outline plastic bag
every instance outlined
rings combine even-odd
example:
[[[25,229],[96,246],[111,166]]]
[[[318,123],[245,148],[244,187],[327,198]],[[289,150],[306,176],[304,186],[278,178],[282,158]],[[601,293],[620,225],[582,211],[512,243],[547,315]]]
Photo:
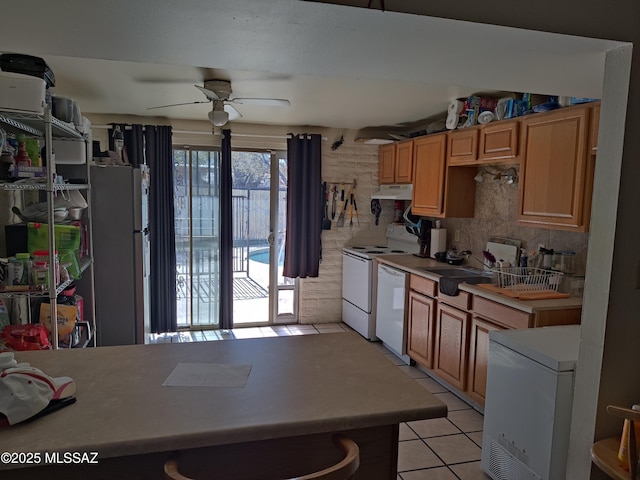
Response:
[[[44,350],[50,349],[51,345],[48,339],[48,333],[46,327],[40,324],[28,324],[26,325],[7,325],[1,332],[0,337],[8,348],[15,351]]]

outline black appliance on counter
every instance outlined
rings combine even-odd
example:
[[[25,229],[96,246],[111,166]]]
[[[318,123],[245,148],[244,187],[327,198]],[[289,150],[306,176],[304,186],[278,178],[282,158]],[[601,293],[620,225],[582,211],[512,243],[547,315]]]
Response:
[[[430,240],[432,225],[432,221],[422,217],[415,215],[411,213],[411,204],[405,211],[403,215],[405,222],[405,227],[408,232],[418,237],[420,245],[419,252],[414,254],[415,256],[424,257],[430,257]]]

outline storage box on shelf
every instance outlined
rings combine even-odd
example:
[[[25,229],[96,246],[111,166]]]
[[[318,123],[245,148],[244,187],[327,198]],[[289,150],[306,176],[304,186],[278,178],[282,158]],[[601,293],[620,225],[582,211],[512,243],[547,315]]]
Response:
[[[56,195],[73,190],[89,191],[90,187],[90,171],[88,163],[86,169],[87,184],[73,184],[55,183],[56,159],[52,153],[53,140],[72,140],[77,142],[74,146],[85,143],[85,137],[70,124],[62,122],[51,116],[51,109],[45,106],[43,114],[0,111],[0,126],[10,133],[23,134],[40,139],[44,139],[46,147],[46,182],[11,182],[0,183],[1,189],[22,191],[37,190],[46,192],[47,208],[47,222],[39,225],[39,229],[31,225],[31,235],[25,235],[33,241],[32,250],[37,246],[48,253],[48,267],[56,264],[56,252],[61,246],[66,248],[60,251],[71,265],[73,276],[58,282],[55,268],[48,268],[47,275],[46,288],[27,285],[16,288],[6,288],[0,291],[0,295],[8,297],[48,298],[49,318],[57,318],[57,297],[83,272],[89,269],[89,303],[85,308],[89,322],[81,326],[83,339],[80,346],[86,346],[92,338],[95,344],[95,311],[93,306],[94,288],[92,261],[91,228],[91,203],[90,195],[86,195],[87,207],[87,256],[80,258],[75,254],[79,249],[81,231],[77,226],[55,225],[54,202]],[[58,322],[51,322],[51,343],[55,349],[59,347]],[[24,248],[25,253],[30,248]]]

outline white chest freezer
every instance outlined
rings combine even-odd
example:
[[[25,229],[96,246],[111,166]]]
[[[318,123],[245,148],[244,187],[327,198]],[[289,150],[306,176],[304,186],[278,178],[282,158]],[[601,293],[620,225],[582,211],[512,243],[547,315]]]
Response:
[[[493,480],[520,480],[525,479],[564,480],[572,409],[575,367],[578,356],[580,325],[572,325],[491,332],[489,350],[481,467]]]

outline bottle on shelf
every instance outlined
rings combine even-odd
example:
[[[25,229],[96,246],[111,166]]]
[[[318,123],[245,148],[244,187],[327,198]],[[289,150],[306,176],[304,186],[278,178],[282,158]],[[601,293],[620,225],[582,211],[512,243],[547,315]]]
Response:
[[[31,166],[31,159],[27,153],[26,142],[26,137],[23,135],[18,135],[17,139],[18,141],[18,150],[17,154],[14,158],[15,162],[18,166],[29,167]]]

